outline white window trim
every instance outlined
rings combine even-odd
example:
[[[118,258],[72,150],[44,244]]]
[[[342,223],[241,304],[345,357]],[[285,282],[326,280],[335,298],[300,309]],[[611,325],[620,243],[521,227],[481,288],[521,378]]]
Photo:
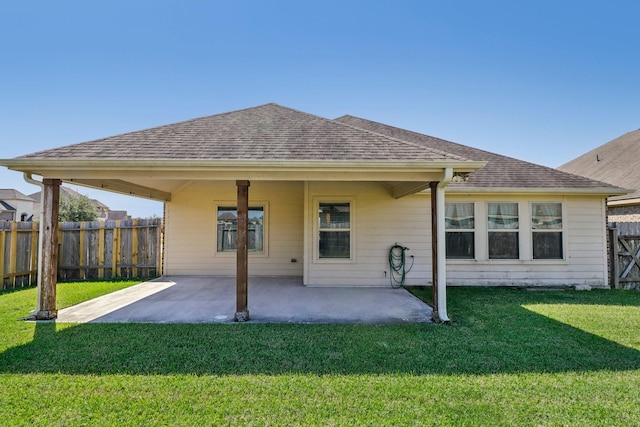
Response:
[[[566,263],[567,259],[567,240],[566,217],[566,206],[564,202],[556,200],[555,201],[537,200],[529,201],[528,208],[528,212],[529,236],[530,260],[535,263]],[[533,259],[533,232],[562,232],[562,253],[563,257],[560,259]],[[543,231],[544,230],[534,230],[531,224],[531,213],[534,204],[561,204],[562,220],[562,228]]]
[[[312,213],[313,235],[313,262],[316,264],[354,264],[357,262],[355,249],[356,247],[356,198],[340,196],[332,197],[323,196],[321,197],[313,197],[313,209]],[[320,258],[319,253],[319,235],[320,229],[318,221],[318,213],[320,203],[350,203],[350,258]]]
[[[249,257],[260,257],[265,258],[269,256],[269,201],[249,201],[249,208],[254,207],[263,207],[263,251],[249,251],[248,253]],[[218,251],[217,246],[217,216],[219,207],[227,207],[232,206],[237,208],[237,200],[231,201],[215,201],[214,204],[213,216],[214,220],[214,237],[213,241],[215,257],[223,257],[234,258],[238,255],[236,251]]]
[[[567,206],[564,200],[554,199],[533,199],[523,201],[510,199],[474,200],[475,205],[476,259],[447,259],[447,264],[458,265],[525,265],[529,264],[544,265],[569,265],[568,249],[569,245],[569,228]],[[520,259],[490,259],[488,255],[488,220],[487,215],[489,203],[517,203],[519,211],[519,243]],[[563,259],[533,259],[533,230],[531,226],[531,213],[532,205],[539,203],[560,203],[562,207],[563,227]],[[468,202],[470,201],[457,199],[450,202]]]

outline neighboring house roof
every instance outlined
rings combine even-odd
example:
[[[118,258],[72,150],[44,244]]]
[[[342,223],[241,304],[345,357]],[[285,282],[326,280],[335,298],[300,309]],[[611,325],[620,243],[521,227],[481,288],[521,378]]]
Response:
[[[7,211],[16,211],[16,208],[15,208],[9,204],[2,200],[0,200],[0,206],[2,209],[0,210]]]
[[[628,194],[611,198],[612,201],[630,201],[637,198],[640,203],[640,129],[625,134],[605,144],[598,147],[558,168],[563,171],[610,183],[617,186],[633,190]]]
[[[127,212],[126,210],[118,210],[116,211],[108,211],[107,218],[109,220],[123,220],[130,219],[130,217]]]
[[[0,189],[0,199],[7,200],[15,200],[32,201],[32,199],[28,196],[15,189]]]
[[[60,197],[76,197],[83,196],[82,194],[70,188],[65,186],[60,186]],[[93,205],[99,210],[109,210],[108,206],[96,199],[90,199]],[[41,192],[36,192],[29,195],[30,198],[40,203]]]
[[[78,192],[70,188],[65,186],[61,186],[60,189],[60,197],[69,197],[67,196],[76,197],[80,196],[82,195]],[[38,202],[40,201],[41,193],[41,191],[30,194],[28,197]]]
[[[555,169],[474,148],[426,135],[368,120],[346,115],[334,120],[341,123],[416,143],[426,147],[440,150],[474,160],[487,161],[486,166],[470,174],[466,180],[455,181],[448,185],[448,190],[457,189],[471,189],[490,188],[495,190],[499,188],[510,189],[602,189],[610,188],[616,193],[620,190],[613,185],[559,171]]]

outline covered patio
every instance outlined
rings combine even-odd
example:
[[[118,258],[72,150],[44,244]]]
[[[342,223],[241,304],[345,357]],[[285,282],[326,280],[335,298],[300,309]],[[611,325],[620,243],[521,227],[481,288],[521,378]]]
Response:
[[[374,324],[431,322],[432,308],[404,289],[372,287],[314,287],[302,286],[302,277],[250,277],[249,282],[249,307],[252,323],[363,323]],[[204,276],[168,276],[142,283],[59,311],[56,322],[85,323],[220,323],[233,322],[236,303],[236,282],[234,277]]]

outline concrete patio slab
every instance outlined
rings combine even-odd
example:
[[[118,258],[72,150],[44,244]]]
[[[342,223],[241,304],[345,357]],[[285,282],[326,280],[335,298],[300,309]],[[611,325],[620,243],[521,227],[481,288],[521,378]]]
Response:
[[[432,311],[430,307],[404,289],[369,287],[303,287],[300,277],[250,277],[249,282],[249,304],[250,322],[295,323],[367,323],[430,322]],[[115,323],[216,323],[233,322],[235,310],[235,277],[185,276],[171,276],[151,280],[59,311],[57,322],[85,323],[90,322]]]

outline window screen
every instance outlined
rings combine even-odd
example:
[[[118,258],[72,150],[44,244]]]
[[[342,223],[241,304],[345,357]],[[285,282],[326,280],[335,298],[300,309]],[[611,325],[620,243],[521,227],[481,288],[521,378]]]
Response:
[[[448,259],[475,259],[475,231],[474,203],[446,203],[445,208],[446,251],[446,255]]]
[[[350,203],[319,203],[318,216],[319,231],[318,248],[318,254],[319,258],[351,258],[351,207]]]
[[[232,252],[237,250],[237,208],[234,206],[219,206],[217,214],[217,252]],[[262,252],[264,249],[264,207],[250,207],[248,214],[248,250],[254,252]]]

